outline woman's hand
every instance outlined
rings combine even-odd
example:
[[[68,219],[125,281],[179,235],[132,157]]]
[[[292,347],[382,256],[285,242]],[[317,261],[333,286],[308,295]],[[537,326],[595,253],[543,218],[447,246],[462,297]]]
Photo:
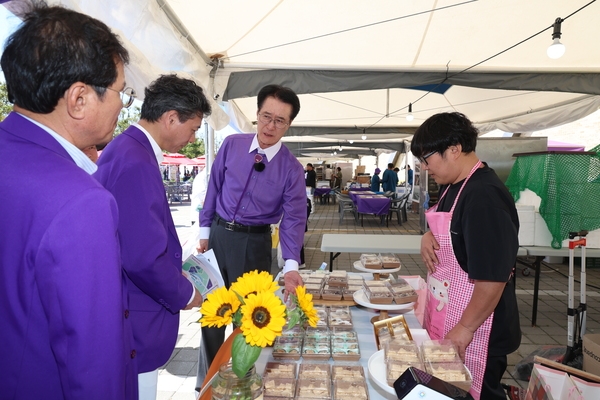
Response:
[[[421,246],[420,253],[423,261],[428,269],[429,273],[433,274],[436,270],[436,265],[438,265],[439,261],[435,252],[435,251],[439,250],[439,244],[433,235],[431,231],[429,231],[423,235],[421,242]]]

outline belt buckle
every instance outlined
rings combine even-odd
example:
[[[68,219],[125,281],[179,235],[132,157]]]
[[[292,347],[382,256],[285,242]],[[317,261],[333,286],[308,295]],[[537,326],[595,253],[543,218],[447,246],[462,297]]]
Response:
[[[225,229],[229,231],[234,231],[235,223],[233,222],[226,222],[225,225]]]

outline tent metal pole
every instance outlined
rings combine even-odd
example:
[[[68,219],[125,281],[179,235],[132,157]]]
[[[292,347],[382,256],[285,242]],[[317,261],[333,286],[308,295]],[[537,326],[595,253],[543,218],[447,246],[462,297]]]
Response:
[[[208,174],[210,174],[215,157],[215,141],[214,128],[207,124],[207,138],[205,151],[206,155],[206,166]]]
[[[192,47],[207,65],[213,65],[214,61],[206,54],[198,44],[170,6],[165,0],[156,0],[156,1],[160,8],[162,10],[178,32],[189,42]]]

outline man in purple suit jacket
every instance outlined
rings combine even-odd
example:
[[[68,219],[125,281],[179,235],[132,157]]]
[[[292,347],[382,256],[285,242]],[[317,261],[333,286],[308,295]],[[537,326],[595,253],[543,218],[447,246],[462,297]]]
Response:
[[[117,236],[118,212],[114,197],[89,175],[97,168],[80,149],[108,142],[112,137],[123,102],[119,93],[125,89],[124,64],[128,62],[128,52],[105,24],[82,14],[59,7],[33,9],[26,17],[23,24],[9,38],[0,62],[7,84],[9,100],[14,103],[14,110],[0,125],[0,301],[0,397],[4,399],[39,399],[52,400],[75,399],[137,399],[137,385],[131,331],[128,327],[126,301]]]
[[[121,246],[122,264],[127,276],[131,318],[137,354],[137,362],[140,374],[140,399],[156,397],[157,369],[167,362],[175,346],[179,323],[179,311],[201,305],[202,296],[182,274],[182,251],[166,196],[159,167],[163,157],[161,149],[176,153],[187,144],[195,142],[195,133],[201,125],[202,117],[210,114],[210,106],[200,87],[191,80],[180,78],[175,75],[164,75],[152,83],[146,90],[139,123],[130,127],[107,146],[98,161],[98,172],[94,175],[115,197],[119,210],[119,235]]]
[[[276,85],[266,85],[258,94],[257,133],[233,135],[227,137],[220,148],[212,169],[206,198],[201,216],[199,251],[204,251],[210,248],[214,250],[224,281],[228,287],[246,272],[254,270],[271,272],[271,234],[270,225],[280,221],[280,240],[285,264],[283,268],[286,296],[303,283],[298,271],[306,223],[306,190],[303,167],[292,153],[281,143],[281,139],[300,110],[299,98],[291,89]],[[202,341],[200,349],[196,388],[199,389],[206,375],[204,368],[211,364],[224,339],[225,328],[206,328],[202,329]]]

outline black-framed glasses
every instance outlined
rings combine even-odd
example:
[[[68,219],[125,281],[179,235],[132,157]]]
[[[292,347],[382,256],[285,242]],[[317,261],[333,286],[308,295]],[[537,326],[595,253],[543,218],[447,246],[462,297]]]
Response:
[[[438,152],[436,151],[432,151],[424,156],[419,158],[419,161],[424,164],[427,165],[428,165],[427,161],[426,160],[430,157],[436,153]]]
[[[129,108],[133,103],[135,98],[137,97],[134,89],[130,87],[127,87],[120,91],[107,87],[106,88],[106,89],[119,93],[121,99],[123,104],[123,108]]]
[[[281,118],[273,118],[271,115],[263,113],[259,113],[258,115],[260,122],[266,125],[268,125],[272,122],[274,122],[276,128],[279,129],[283,129],[290,124]]]

